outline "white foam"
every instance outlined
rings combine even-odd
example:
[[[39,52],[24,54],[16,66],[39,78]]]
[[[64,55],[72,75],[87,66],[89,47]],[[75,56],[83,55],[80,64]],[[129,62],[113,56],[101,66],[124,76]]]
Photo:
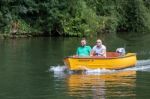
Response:
[[[49,71],[56,72],[62,72],[66,70],[67,68],[67,66],[50,66],[50,67]]]
[[[117,70],[113,70],[103,69],[89,69],[85,71],[85,74],[94,74],[95,75],[100,74],[111,73],[116,71]]]
[[[150,65],[145,65],[147,66],[138,66],[130,68],[124,69],[125,70],[129,70],[142,71],[150,71]]]
[[[146,59],[148,60],[138,60],[136,66],[143,66],[150,65],[150,59]]]
[[[65,78],[67,76],[65,72],[65,70],[68,68],[66,66],[62,66],[58,65],[60,66],[50,66],[50,67],[49,71],[54,73],[54,77],[61,79],[61,78]]]

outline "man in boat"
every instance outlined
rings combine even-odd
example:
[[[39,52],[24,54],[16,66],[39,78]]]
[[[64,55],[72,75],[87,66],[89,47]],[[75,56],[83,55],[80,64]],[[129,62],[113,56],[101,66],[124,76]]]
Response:
[[[101,40],[99,39],[97,39],[96,44],[92,49],[91,54],[91,56],[101,56],[106,57],[106,49],[105,45],[103,45]]]
[[[91,48],[91,47],[86,45],[86,39],[83,38],[81,41],[81,46],[77,48],[77,50],[76,55],[79,56],[90,56]]]

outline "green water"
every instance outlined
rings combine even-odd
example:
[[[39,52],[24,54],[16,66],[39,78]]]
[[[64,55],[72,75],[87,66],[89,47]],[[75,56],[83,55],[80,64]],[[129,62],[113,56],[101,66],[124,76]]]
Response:
[[[80,43],[80,38],[53,38],[55,37],[49,38],[32,38],[14,39],[0,40],[0,99],[149,99],[150,97],[149,90],[150,92],[150,43],[150,35],[129,35],[125,34],[119,35],[114,35],[109,34],[105,35],[100,35],[104,43],[107,47],[107,51],[115,51],[119,47],[125,47],[127,52],[133,52],[137,53],[138,62],[140,65],[133,69],[120,71],[109,71],[105,73],[100,73],[70,74],[69,72],[65,72],[61,71],[62,67],[65,67],[63,63],[63,58],[67,56],[75,54],[76,49]],[[89,45],[93,46],[95,44],[96,38],[88,38],[87,40]],[[51,71],[52,67],[56,70]]]

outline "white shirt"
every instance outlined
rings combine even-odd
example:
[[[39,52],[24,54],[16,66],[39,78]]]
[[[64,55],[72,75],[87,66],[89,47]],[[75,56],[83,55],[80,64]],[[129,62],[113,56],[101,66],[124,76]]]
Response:
[[[102,52],[106,51],[106,47],[103,45],[102,45],[99,47],[98,48],[96,44],[92,49],[92,52],[93,50],[95,55],[96,53],[96,56],[105,56],[106,58],[106,52],[104,53]]]

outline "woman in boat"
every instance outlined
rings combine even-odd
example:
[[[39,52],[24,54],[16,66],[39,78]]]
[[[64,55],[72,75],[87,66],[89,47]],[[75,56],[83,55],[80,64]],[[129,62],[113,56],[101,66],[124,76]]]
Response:
[[[106,48],[104,44],[103,46],[101,39],[97,39],[96,44],[92,49],[91,54],[91,56],[101,56],[106,57]]]
[[[86,39],[84,37],[81,41],[81,46],[77,48],[76,55],[77,56],[90,56],[91,48],[91,47],[86,45]]]

